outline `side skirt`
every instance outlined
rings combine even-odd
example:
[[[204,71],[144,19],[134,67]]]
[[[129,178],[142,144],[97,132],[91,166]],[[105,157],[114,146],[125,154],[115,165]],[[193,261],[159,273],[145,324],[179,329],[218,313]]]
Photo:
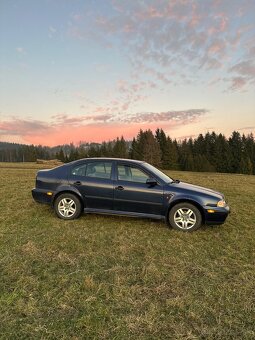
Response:
[[[152,214],[139,213],[135,212],[130,212],[111,210],[101,209],[85,208],[84,211],[84,213],[92,213],[108,215],[112,215],[123,216],[141,218],[148,218],[160,220],[165,220],[165,216]]]

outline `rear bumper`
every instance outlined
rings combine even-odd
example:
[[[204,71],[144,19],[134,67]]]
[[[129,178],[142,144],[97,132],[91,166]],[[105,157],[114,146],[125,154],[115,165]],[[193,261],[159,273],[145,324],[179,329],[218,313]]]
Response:
[[[230,212],[230,208],[231,207],[227,206],[223,208],[215,207],[209,208],[211,207],[204,207],[205,217],[205,224],[211,225],[215,224],[216,225],[223,224],[228,216]],[[208,212],[208,210],[211,210],[215,212]]]
[[[34,188],[33,190],[32,188],[32,196],[35,201],[39,203],[50,204],[52,203],[52,199],[53,195],[49,195],[46,193],[50,192],[47,190]]]

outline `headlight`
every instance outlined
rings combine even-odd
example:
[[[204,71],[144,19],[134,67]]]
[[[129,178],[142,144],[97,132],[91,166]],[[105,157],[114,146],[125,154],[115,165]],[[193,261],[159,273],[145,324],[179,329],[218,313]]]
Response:
[[[217,207],[225,207],[226,205],[226,204],[225,200],[220,200],[219,202],[218,200]]]

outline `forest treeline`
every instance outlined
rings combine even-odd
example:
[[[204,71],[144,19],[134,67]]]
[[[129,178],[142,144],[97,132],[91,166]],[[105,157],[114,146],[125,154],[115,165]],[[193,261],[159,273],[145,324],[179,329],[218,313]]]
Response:
[[[179,141],[172,139],[161,129],[157,129],[154,134],[151,130],[140,130],[137,136],[131,141],[125,141],[123,137],[117,139],[112,141],[99,143],[80,143],[77,147],[74,144],[62,145],[54,147],[27,145],[0,142],[0,162],[32,162],[38,159],[51,159],[56,158],[64,162],[69,162],[78,159],[88,157],[113,157],[128,158],[144,160],[160,168],[165,169],[195,171],[223,172],[232,173],[255,174],[255,142],[253,134],[245,135],[241,135],[238,131],[234,131],[228,139],[222,133],[209,132],[204,135],[200,134],[197,138],[192,138]]]

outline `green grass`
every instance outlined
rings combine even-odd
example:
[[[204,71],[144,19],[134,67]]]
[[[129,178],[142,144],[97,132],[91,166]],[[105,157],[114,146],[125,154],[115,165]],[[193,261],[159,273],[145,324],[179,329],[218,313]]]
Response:
[[[224,192],[233,211],[224,226],[204,227],[193,233],[183,233],[167,228],[163,222],[157,221],[95,215],[84,215],[78,220],[66,222],[57,218],[49,207],[35,203],[31,196],[31,189],[34,185],[35,174],[40,165],[28,164],[1,164],[0,169],[1,212],[0,217],[0,317],[0,338],[6,339],[254,339],[254,281],[255,176],[178,172],[169,172],[173,177]]]

